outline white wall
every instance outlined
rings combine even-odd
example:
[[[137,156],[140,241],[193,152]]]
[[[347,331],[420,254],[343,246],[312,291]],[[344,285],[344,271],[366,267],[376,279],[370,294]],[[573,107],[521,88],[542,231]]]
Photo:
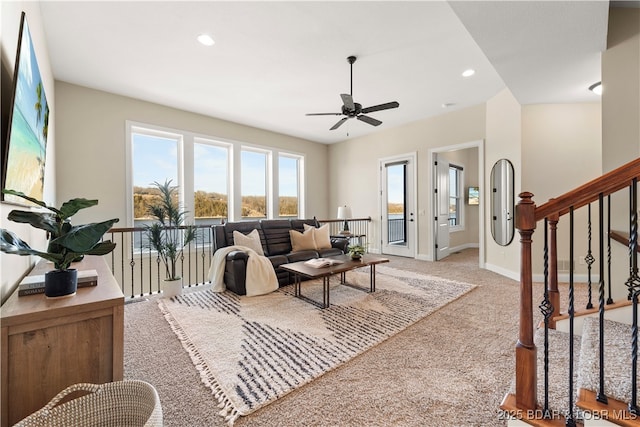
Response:
[[[335,215],[333,208],[328,209],[327,146],[300,139],[171,108],[62,82],[56,82],[56,90],[58,114],[58,139],[60,143],[57,147],[58,162],[57,175],[59,198],[67,200],[73,197],[98,198],[99,205],[81,212],[74,219],[80,222],[102,220],[114,217],[122,218],[118,225],[123,226],[126,213],[125,151],[125,121],[130,120],[175,129],[188,131],[223,139],[278,148],[304,154],[306,158],[307,183],[306,216],[322,219]]]
[[[49,129],[45,169],[44,200],[49,204],[55,204],[56,193],[55,170],[56,122],[57,114],[54,81],[49,59],[46,38],[44,33],[39,2],[19,1],[12,2],[2,1],[0,5],[0,51],[2,79],[2,121],[8,120],[9,107],[17,48],[21,11],[25,11],[43,83],[50,110]],[[3,302],[21,279],[38,258],[9,255],[0,252],[0,298]],[[34,229],[28,225],[14,223],[7,220],[7,216],[12,209],[29,209],[4,203],[0,205],[0,228],[5,228],[14,232],[33,247],[37,249],[46,249],[46,237],[44,231]]]
[[[380,189],[378,163],[379,159],[417,151],[417,218],[418,234],[417,257],[431,260],[433,250],[427,243],[431,238],[432,230],[431,213],[432,198],[429,190],[431,163],[428,154],[430,149],[482,140],[485,133],[485,105],[479,105],[439,116],[418,121],[396,128],[384,131],[365,137],[353,139],[329,146],[329,159],[330,205],[335,210],[340,205],[346,204],[352,207],[354,217],[373,217],[370,227],[369,250],[380,251],[380,217],[381,213],[379,193]]]

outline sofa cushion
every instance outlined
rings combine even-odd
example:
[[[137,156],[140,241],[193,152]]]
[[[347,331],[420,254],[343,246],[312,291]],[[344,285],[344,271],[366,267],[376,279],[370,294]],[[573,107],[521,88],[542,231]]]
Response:
[[[332,247],[330,236],[329,223],[317,228],[308,224],[304,224],[304,231],[312,230],[314,237],[315,250],[328,249]]]
[[[289,230],[290,240],[291,240],[292,252],[296,252],[308,250],[315,250],[316,246],[315,245],[314,234],[313,229],[309,229],[302,233],[295,230]]]
[[[291,227],[289,220],[263,220],[261,223],[262,230],[266,239],[266,247],[265,254],[268,256],[288,254],[291,250],[291,243],[289,235],[289,231]]]
[[[260,241],[260,237],[257,229],[255,229],[246,235],[236,230],[233,231],[233,234],[235,245],[247,247],[255,251],[259,256],[264,256],[262,245]]]
[[[257,228],[261,243],[264,251],[266,244],[265,237],[262,231],[259,221],[240,221],[238,222],[229,222],[224,225],[225,234],[226,240],[228,246],[236,244],[233,237],[233,231],[238,231],[245,235],[250,233]]]

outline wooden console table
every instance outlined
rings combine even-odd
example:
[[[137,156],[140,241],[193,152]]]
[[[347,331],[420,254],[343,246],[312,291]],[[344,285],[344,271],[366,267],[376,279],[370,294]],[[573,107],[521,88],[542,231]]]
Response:
[[[88,256],[82,261],[71,266],[79,270],[95,269],[98,274],[98,286],[79,288],[76,295],[58,299],[49,299],[41,294],[18,297],[17,289],[0,308],[1,346],[1,411],[0,418],[2,427],[12,425],[42,407],[67,386],[81,382],[104,383],[123,379],[124,323],[124,296],[104,259],[97,256]],[[52,264],[41,260],[29,274],[42,274],[52,268]]]

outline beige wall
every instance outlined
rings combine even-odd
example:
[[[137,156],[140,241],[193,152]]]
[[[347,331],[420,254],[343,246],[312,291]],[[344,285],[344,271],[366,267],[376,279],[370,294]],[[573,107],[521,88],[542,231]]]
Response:
[[[602,106],[602,133],[604,143],[602,149],[602,160],[603,172],[608,172],[639,156],[640,150],[640,9],[626,8],[611,8],[609,16],[608,46],[602,57],[602,81],[603,85]]]
[[[418,121],[396,128],[329,146],[330,206],[336,207],[342,204],[351,205],[355,217],[371,216],[373,220],[370,229],[369,250],[380,251],[380,173],[378,167],[379,159],[413,152],[417,152],[417,210],[418,234],[417,257],[431,260],[433,250],[428,243],[432,237],[432,223],[431,218],[432,200],[429,190],[432,167],[429,157],[429,150],[440,147],[466,143],[483,139],[485,132],[485,105],[479,105],[439,116]]]
[[[487,101],[487,106],[485,154],[485,174],[484,181],[480,186],[482,190],[481,196],[489,202],[491,185],[489,179],[494,164],[499,160],[504,158],[510,161],[514,168],[514,184],[515,202],[521,190],[522,164],[521,157],[522,136],[521,113],[521,107],[510,91],[506,89]],[[515,279],[519,279],[520,251],[519,240],[517,234],[508,246],[501,246],[495,243],[491,234],[490,220],[491,216],[490,203],[486,202],[484,206],[485,212],[485,250],[486,268]]]
[[[57,146],[58,163],[57,176],[59,197],[66,200],[73,197],[97,198],[100,202],[98,206],[79,213],[77,217],[78,221],[94,220],[118,217],[123,222],[126,215],[126,154],[125,145],[126,135],[125,122],[129,120],[178,130],[182,130],[223,139],[278,148],[304,154],[306,158],[307,183],[306,216],[324,218],[334,211],[327,209],[328,196],[327,165],[327,146],[300,139],[142,101],[56,81],[58,117],[58,140],[63,142]]]
[[[522,189],[534,194],[534,200],[539,207],[551,198],[559,196],[589,181],[602,175],[601,152],[602,147],[601,118],[601,103],[585,103],[583,104],[537,105],[523,106],[522,111]],[[574,219],[575,239],[575,258],[576,274],[586,274],[586,266],[580,262],[579,257],[586,255],[588,249],[586,238],[588,232],[586,208],[576,211]],[[568,216],[564,216],[558,226],[558,249],[559,273],[568,273],[568,264],[561,261],[569,259],[569,231]],[[543,224],[539,223],[533,237],[534,253],[543,253]],[[543,269],[541,256],[533,259],[534,273],[541,274]],[[592,228],[595,237],[595,225],[596,211],[592,212],[593,221]]]
[[[50,204],[56,204],[55,162],[56,164],[55,152],[56,140],[55,133],[56,109],[54,81],[48,54],[46,37],[44,33],[39,3],[27,1],[19,1],[11,2],[1,1],[0,6],[0,53],[2,72],[2,120],[7,120],[16,55],[21,11],[25,12],[38,62],[43,84],[50,110],[49,129],[45,175],[44,200]],[[8,255],[0,252],[0,297],[3,302],[22,277],[39,258]],[[37,249],[46,249],[46,237],[44,231],[37,230],[28,225],[11,222],[6,219],[12,209],[26,209],[16,206],[3,203],[0,206],[0,228],[5,228],[14,232],[33,247]]]

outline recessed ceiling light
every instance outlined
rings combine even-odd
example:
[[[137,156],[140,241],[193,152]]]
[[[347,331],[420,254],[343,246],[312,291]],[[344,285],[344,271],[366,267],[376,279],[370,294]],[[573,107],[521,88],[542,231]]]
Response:
[[[596,82],[598,83],[595,83],[589,87],[589,90],[598,95],[601,95],[602,93],[602,86],[601,82]]]
[[[469,77],[474,75],[475,74],[475,70],[473,69],[466,69],[462,74],[463,77]]]
[[[211,36],[207,34],[200,34],[197,38],[198,41],[202,44],[206,46],[211,46],[215,44],[215,42]]]

